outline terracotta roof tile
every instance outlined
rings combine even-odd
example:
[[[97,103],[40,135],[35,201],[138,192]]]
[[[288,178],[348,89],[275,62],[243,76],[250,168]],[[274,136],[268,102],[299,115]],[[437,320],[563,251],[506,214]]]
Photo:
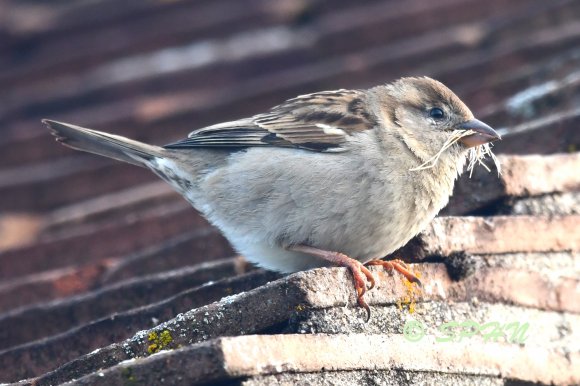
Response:
[[[460,0],[388,2],[313,1],[224,0],[55,2],[4,0],[0,8],[0,166],[0,381],[24,384],[196,384],[216,382],[244,385],[489,384],[578,384],[580,307],[580,179],[579,81],[580,3],[572,0]],[[405,258],[423,279],[422,292],[391,272],[376,270],[377,287],[365,294],[374,315],[367,324],[355,302],[350,273],[340,268],[319,269],[282,277],[246,266],[217,231],[176,194],[146,171],[71,151],[55,144],[38,120],[50,117],[163,145],[194,129],[222,120],[252,115],[285,99],[314,90],[372,86],[406,75],[430,75],[441,80],[457,92],[480,118],[500,130],[504,139],[493,146],[503,165],[503,175],[479,169],[459,180],[450,204],[428,228],[393,256]],[[480,326],[491,322],[528,328],[525,342],[511,342],[509,332],[487,343],[483,333],[453,342],[439,342],[441,326],[454,321]],[[420,323],[426,335],[419,342],[409,342],[404,327],[410,320]]]

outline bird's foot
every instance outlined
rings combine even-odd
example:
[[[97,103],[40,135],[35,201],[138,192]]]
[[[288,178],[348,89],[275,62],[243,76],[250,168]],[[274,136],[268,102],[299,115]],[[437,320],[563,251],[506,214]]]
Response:
[[[296,245],[287,248],[290,250],[316,256],[340,266],[349,268],[353,276],[353,279],[357,296],[357,302],[360,307],[364,308],[367,314],[366,322],[370,319],[370,308],[364,299],[364,295],[367,290],[371,290],[375,285],[375,279],[372,273],[360,262],[347,256],[347,255],[337,252],[327,251],[312,247],[300,245]],[[367,280],[369,284],[367,289]]]
[[[339,266],[348,267],[353,275],[353,279],[357,296],[357,302],[359,306],[365,309],[367,316],[366,321],[370,320],[371,313],[370,308],[364,299],[364,295],[368,289],[371,290],[375,285],[375,280],[373,275],[368,268],[365,267],[362,263],[343,254],[338,254],[340,259]],[[367,289],[366,280],[370,283]]]
[[[421,287],[422,284],[418,277],[410,271],[408,265],[401,260],[397,259],[388,261],[376,259],[369,261],[364,265],[372,266],[379,265],[390,271],[395,270],[403,275],[409,282],[414,283]]]

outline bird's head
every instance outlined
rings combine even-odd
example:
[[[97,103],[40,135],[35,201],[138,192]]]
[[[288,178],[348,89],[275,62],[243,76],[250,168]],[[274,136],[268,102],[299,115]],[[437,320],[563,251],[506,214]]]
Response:
[[[473,113],[469,109],[451,90],[441,83],[430,78],[423,77],[419,78],[402,78],[397,81],[386,86],[386,91],[388,95],[384,108],[396,131],[408,147],[423,163],[420,168],[433,167],[441,157],[464,157],[469,153],[473,166],[486,155],[492,155],[489,144],[501,138],[497,132],[486,124],[474,118]]]

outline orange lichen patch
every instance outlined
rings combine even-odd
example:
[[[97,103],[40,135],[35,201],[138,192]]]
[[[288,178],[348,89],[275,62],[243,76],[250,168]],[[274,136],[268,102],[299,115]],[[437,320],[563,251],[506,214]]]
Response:
[[[397,301],[397,305],[399,310],[403,311],[405,306],[412,315],[416,310],[416,301],[422,290],[420,286],[416,285],[407,279],[408,278],[403,277],[402,281],[405,288],[405,294],[402,298]],[[414,274],[417,278],[421,279],[421,273],[415,270]]]

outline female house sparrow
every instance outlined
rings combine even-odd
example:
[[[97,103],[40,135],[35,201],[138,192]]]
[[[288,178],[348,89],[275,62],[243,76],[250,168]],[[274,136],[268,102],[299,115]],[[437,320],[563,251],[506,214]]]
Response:
[[[220,229],[235,248],[250,261],[268,269],[287,273],[335,264],[348,267],[353,275],[359,303],[370,315],[368,306],[363,298],[368,280],[372,289],[374,282],[373,275],[362,263],[379,264],[398,270],[414,283],[419,281],[402,263],[376,260],[398,249],[424,228],[447,203],[455,181],[465,165],[470,148],[490,154],[487,143],[501,138],[492,128],[474,118],[472,113],[456,95],[440,82],[425,77],[407,78],[366,90],[343,90],[319,92],[291,99],[263,114],[235,121],[218,124],[193,131],[186,139],[163,147],[145,144],[122,137],[50,120],[44,120],[60,142],[72,148],[98,154],[150,169],[170,184],[212,223]]]

